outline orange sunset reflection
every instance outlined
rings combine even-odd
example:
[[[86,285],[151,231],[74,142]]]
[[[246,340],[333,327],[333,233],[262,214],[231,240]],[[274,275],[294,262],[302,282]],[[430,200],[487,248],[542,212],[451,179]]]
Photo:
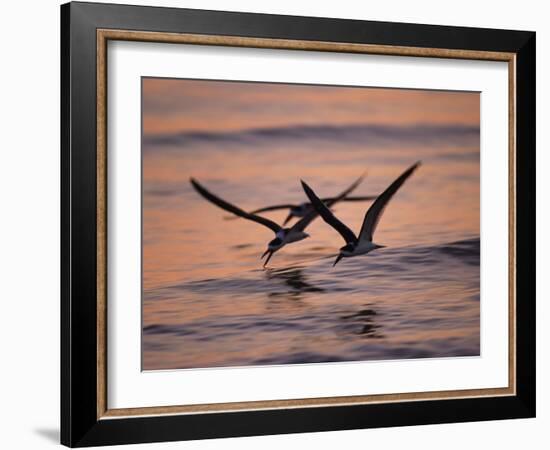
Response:
[[[315,86],[144,78],[142,82],[143,120],[143,369],[157,369],[300,363],[479,355],[479,136],[480,102],[478,93]],[[346,259],[332,269],[333,257],[344,243],[336,231],[318,217],[306,230],[310,237],[279,250],[264,271],[260,257],[274,234],[270,229],[245,219],[228,220],[229,214],[196,194],[188,180],[192,176],[222,198],[246,210],[281,203],[298,203],[306,201],[299,179],[306,180],[320,196],[335,196],[366,170],[366,179],[351,195],[379,195],[402,171],[419,159],[423,164],[388,204],[376,233],[376,242],[388,247],[364,256]],[[371,201],[336,204],[334,214],[357,233]],[[280,224],[288,210],[262,213]]]

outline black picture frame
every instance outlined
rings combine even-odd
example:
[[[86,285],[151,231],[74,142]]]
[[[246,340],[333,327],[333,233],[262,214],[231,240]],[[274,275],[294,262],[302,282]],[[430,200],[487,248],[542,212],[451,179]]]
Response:
[[[536,35],[532,32],[257,14],[88,3],[77,2],[61,5],[61,443],[72,447],[320,431],[535,417],[535,49]],[[97,418],[98,354],[97,311],[97,169],[96,104],[97,96],[96,63],[98,29],[132,30],[310,41],[337,42],[411,47],[509,52],[516,54],[516,126],[515,130],[516,168],[516,395],[505,396],[295,408],[218,413],[147,416],[110,419]]]

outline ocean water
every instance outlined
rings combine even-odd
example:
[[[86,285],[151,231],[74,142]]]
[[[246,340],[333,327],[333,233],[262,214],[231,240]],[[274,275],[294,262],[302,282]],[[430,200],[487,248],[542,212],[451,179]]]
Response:
[[[143,136],[143,298],[142,366],[144,370],[422,358],[475,356],[480,354],[479,128],[462,125],[376,126],[292,126],[245,129],[241,131],[179,133]],[[248,210],[268,205],[306,200],[298,180],[305,179],[320,196],[337,195],[366,170],[368,176],[352,195],[377,195],[417,159],[423,163],[390,202],[375,233],[375,242],[388,246],[359,257],[342,259],[335,268],[332,262],[344,242],[339,235],[318,217],[306,230],[312,237],[287,246],[275,254],[265,270],[259,258],[274,235],[268,228],[242,219],[228,220],[228,214],[200,197],[188,183],[191,175],[220,197]],[[370,202],[338,203],[334,213],[357,233]],[[281,223],[288,213],[283,210],[263,214]]]

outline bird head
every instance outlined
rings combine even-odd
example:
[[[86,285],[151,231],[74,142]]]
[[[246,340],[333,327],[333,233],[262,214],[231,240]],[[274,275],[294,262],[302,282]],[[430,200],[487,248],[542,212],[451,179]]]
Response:
[[[349,256],[354,250],[356,245],[353,243],[347,243],[346,245],[340,248],[340,253],[344,255],[342,256]]]
[[[283,241],[280,237],[276,237],[268,243],[268,250],[273,251],[273,252],[278,250],[279,249],[283,246]]]
[[[335,261],[333,265],[333,267],[344,257],[349,256],[352,254],[355,248],[355,244],[353,243],[347,243],[346,245],[340,248],[340,252]]]
[[[283,246],[283,242],[281,238],[277,237],[268,243],[268,247],[264,253],[262,254],[261,259],[263,259],[268,254],[267,258],[264,263],[264,267],[265,267],[271,258],[273,254],[277,251]]]

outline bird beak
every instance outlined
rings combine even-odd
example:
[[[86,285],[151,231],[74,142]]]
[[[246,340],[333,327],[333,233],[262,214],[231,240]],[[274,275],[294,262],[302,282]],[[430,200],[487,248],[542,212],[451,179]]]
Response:
[[[333,267],[342,259],[343,255],[341,254],[339,254],[333,264]]]
[[[283,227],[285,225],[293,218],[293,214],[291,212],[286,218],[283,223]]]
[[[273,255],[274,253],[274,251],[272,251],[269,249],[262,255],[261,260],[267,254],[268,254],[267,258],[264,263],[263,267],[267,267],[266,266]]]

